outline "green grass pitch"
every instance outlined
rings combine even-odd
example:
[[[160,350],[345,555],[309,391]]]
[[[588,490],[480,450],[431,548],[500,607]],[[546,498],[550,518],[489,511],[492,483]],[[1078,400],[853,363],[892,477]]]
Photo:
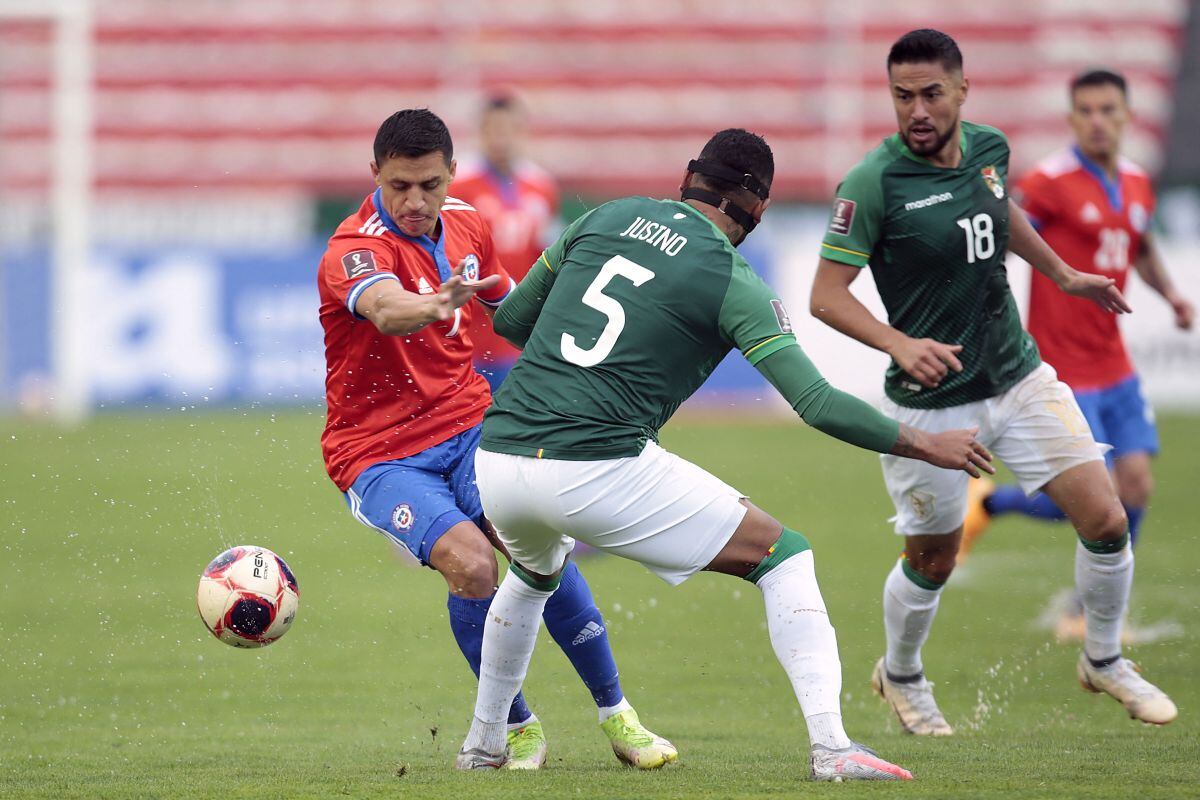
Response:
[[[907,737],[867,686],[871,665],[881,653],[880,583],[898,552],[876,458],[791,423],[671,425],[664,444],[708,468],[808,537],[841,646],[845,719],[851,736],[915,772],[913,785],[808,785],[806,739],[796,700],[769,647],[760,597],[752,584],[704,574],[673,590],[634,563],[598,558],[582,564],[610,627],[627,694],[650,726],[679,745],[681,765],[644,775],[619,767],[598,729],[590,699],[544,631],[525,690],[550,735],[551,759],[541,774],[457,774],[451,765],[473,707],[474,683],[447,630],[444,585],[435,573],[403,567],[382,536],[354,522],[319,464],[320,413],[255,411],[142,417],[106,415],[71,433],[15,421],[0,423],[3,605],[0,644],[0,797],[583,797],[1026,797],[1147,798],[1200,796],[1200,641],[1196,480],[1200,475],[1200,424],[1195,417],[1165,417],[1157,493],[1138,556],[1133,612],[1139,622],[1177,621],[1183,637],[1128,650],[1177,701],[1182,716],[1175,724],[1156,730],[1130,721],[1113,700],[1083,693],[1074,681],[1074,648],[1060,646],[1034,624],[1049,595],[1072,579],[1073,536],[1069,528],[1009,520],[995,527],[945,595],[925,661],[943,709],[960,735],[939,741]],[[277,549],[295,569],[302,592],[298,622],[281,642],[260,651],[235,651],[207,634],[193,606],[198,573],[221,549],[243,542]]]

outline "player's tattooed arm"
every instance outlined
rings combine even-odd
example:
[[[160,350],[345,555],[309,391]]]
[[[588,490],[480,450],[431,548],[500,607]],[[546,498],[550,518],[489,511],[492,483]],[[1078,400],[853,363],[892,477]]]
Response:
[[[373,323],[382,334],[399,336],[411,334],[431,323],[451,319],[457,309],[464,305],[479,292],[494,287],[501,279],[493,275],[478,281],[471,281],[461,276],[462,264],[450,279],[444,282],[435,294],[423,295],[407,291],[396,280],[379,280],[365,289],[355,304],[355,312]]]
[[[1010,197],[1009,204],[1010,228],[1009,249],[1051,280],[1065,293],[1090,300],[1103,309],[1113,313],[1127,313],[1132,310],[1116,285],[1115,279],[1096,274],[1079,272],[1064,262],[1049,246],[1036,231],[1021,208]]]
[[[995,474],[991,453],[975,438],[979,428],[953,430],[937,433],[932,433],[901,423],[898,436],[890,454],[922,460],[942,468],[965,471],[973,477],[980,477],[981,472]]]

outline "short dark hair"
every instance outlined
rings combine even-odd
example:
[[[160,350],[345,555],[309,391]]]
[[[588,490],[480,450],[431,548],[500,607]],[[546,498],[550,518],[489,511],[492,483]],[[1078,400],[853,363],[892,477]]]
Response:
[[[492,111],[520,111],[522,107],[521,101],[514,93],[505,91],[500,91],[489,94],[485,99],[483,110],[485,114]]]
[[[379,127],[374,142],[374,155],[377,166],[394,157],[416,158],[435,152],[441,152],[448,166],[453,158],[453,146],[450,134],[444,122],[427,108],[401,110],[388,117]]]
[[[1084,87],[1089,87],[1111,85],[1117,87],[1124,98],[1128,98],[1127,82],[1123,75],[1110,69],[1100,67],[1087,70],[1076,75],[1071,81],[1069,87],[1069,93],[1072,101],[1077,90]]]
[[[774,162],[771,148],[761,136],[739,128],[730,128],[715,133],[706,143],[698,156],[699,160],[715,162],[744,174],[750,174],[769,189],[773,180]],[[696,174],[696,179],[703,185],[721,195],[746,191],[736,183],[718,177]]]
[[[926,28],[910,31],[899,38],[890,49],[887,60],[887,67],[889,71],[894,64],[904,64],[938,62],[948,71],[962,70],[963,60],[961,51],[953,38],[938,30]]]

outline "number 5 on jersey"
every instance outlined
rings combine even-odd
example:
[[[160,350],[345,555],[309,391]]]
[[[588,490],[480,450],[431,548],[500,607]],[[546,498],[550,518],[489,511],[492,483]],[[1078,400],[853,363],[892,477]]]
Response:
[[[655,272],[620,255],[613,255],[603,266],[582,297],[584,304],[601,312],[608,318],[603,330],[592,347],[588,349],[580,348],[574,335],[564,332],[561,337],[562,356],[569,362],[584,367],[594,367],[610,354],[626,324],[625,310],[618,300],[603,293],[604,288],[617,276],[627,278],[637,288],[655,277]]]

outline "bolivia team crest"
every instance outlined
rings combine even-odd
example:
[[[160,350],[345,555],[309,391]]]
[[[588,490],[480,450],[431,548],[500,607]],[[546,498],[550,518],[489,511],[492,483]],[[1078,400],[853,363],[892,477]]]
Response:
[[[473,253],[468,255],[464,258],[465,263],[462,275],[467,280],[475,281],[479,279],[479,258]]]
[[[1004,186],[998,172],[994,166],[988,166],[981,170],[982,176],[985,182],[997,199],[1003,199],[1005,194]]]

